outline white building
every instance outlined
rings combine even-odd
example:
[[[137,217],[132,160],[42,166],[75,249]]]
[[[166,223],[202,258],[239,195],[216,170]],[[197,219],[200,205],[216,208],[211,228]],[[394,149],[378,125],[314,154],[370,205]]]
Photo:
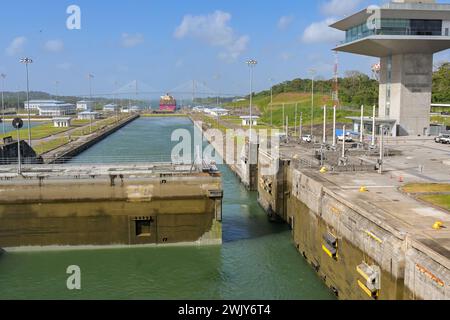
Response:
[[[70,127],[71,123],[71,118],[69,117],[56,117],[52,119],[53,121],[54,127],[61,128],[66,128]]]
[[[58,117],[76,114],[76,106],[73,104],[69,104],[61,101],[53,100],[30,100],[29,105],[30,110],[35,110],[39,111],[39,116]],[[28,103],[26,100],[24,103],[25,109],[28,109]]]
[[[120,111],[120,106],[116,104],[106,104],[108,105],[104,105],[103,110],[105,112],[116,112]]]
[[[78,119],[81,120],[95,120],[100,118],[100,113],[98,112],[89,111],[86,111],[78,113]]]
[[[252,126],[257,126],[258,124],[259,117],[258,116],[254,116],[250,117],[251,116],[243,116],[239,118],[243,119],[242,120],[242,126],[250,126],[250,123],[252,123]]]
[[[93,110],[93,103],[92,101],[88,101],[82,100],[84,101],[78,101],[77,104],[77,110],[89,111]]]
[[[139,106],[131,106],[130,108],[130,112],[139,112],[143,111],[143,108]]]
[[[210,114],[213,116],[225,116],[229,115],[229,111],[227,109],[219,108],[214,108],[210,110]]]

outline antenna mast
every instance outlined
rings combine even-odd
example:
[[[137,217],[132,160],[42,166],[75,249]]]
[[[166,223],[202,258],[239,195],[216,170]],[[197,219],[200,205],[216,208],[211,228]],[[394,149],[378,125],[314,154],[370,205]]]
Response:
[[[339,96],[339,59],[338,52],[336,51],[334,51],[335,57],[334,73],[333,86],[333,91],[332,96],[333,104],[337,107],[341,106],[340,105]]]

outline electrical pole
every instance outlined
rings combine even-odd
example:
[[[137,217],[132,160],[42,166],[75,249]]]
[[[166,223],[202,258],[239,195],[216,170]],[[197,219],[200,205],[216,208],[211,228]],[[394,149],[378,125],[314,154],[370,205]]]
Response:
[[[315,69],[310,69],[309,72],[311,73],[312,77],[312,82],[311,99],[311,140],[313,136],[314,120],[314,83],[316,71]]]
[[[303,139],[303,112],[301,112],[300,115],[299,133],[299,137],[301,143]]]
[[[29,87],[29,70],[28,65],[34,62],[33,61],[33,60],[29,58],[24,58],[19,61],[24,64],[25,64],[26,68],[27,84],[27,99],[28,119],[28,138],[29,138],[28,142],[30,147],[32,146],[31,135],[31,121],[30,106]]]
[[[6,74],[1,74],[2,86],[1,98],[2,108],[2,121],[3,131],[3,135],[5,135],[5,123],[4,118],[5,114],[4,99],[5,82]]]
[[[379,168],[379,174],[382,174],[383,172],[384,151],[384,128],[382,124],[380,127],[380,151]]]
[[[337,147],[336,146],[336,111],[337,107],[335,104],[333,107],[333,148]]]
[[[361,108],[361,114],[360,131],[360,142],[362,145],[364,141],[363,137],[364,127],[364,105],[362,105]]]
[[[257,65],[257,61],[252,59],[246,62],[249,67],[250,71],[250,96],[249,100],[250,104],[249,110],[250,108],[250,128],[249,139],[250,145],[251,147],[252,137],[253,115],[252,105],[253,101],[253,70],[256,65]]]
[[[376,126],[376,107],[374,104],[373,108],[373,112],[372,125],[372,139],[371,143],[372,147],[375,147],[375,142]]]
[[[345,150],[346,134],[346,127],[344,124],[343,129],[343,137],[342,152],[342,158],[345,158]]]
[[[90,101],[93,105],[92,94],[92,78],[94,78],[94,76],[93,75],[89,73],[88,76],[89,83],[90,97]],[[90,134],[92,134],[92,114],[90,114],[89,118],[90,120]],[[91,113],[92,111],[93,111],[92,109]]]
[[[327,122],[326,124],[327,118],[327,108],[325,104],[323,108],[324,113],[323,120],[323,144],[326,144],[327,141],[326,136],[326,128]]]

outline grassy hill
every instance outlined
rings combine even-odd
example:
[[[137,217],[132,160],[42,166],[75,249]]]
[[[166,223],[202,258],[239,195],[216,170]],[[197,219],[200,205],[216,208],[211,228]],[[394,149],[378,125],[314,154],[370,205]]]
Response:
[[[283,113],[285,118],[288,117],[290,126],[294,126],[297,113],[297,120],[296,125],[299,125],[300,118],[300,114],[303,113],[303,121],[305,125],[310,124],[311,120],[311,94],[291,92],[287,93],[282,93],[274,95],[273,102],[271,106],[271,97],[264,95],[258,95],[254,97],[253,102],[254,109],[255,114],[259,114],[261,118],[260,121],[268,125],[272,124],[278,127],[283,126]],[[323,106],[327,105],[328,108],[327,115],[328,122],[332,122],[333,117],[331,97],[329,95],[317,94],[314,98],[314,118],[313,123],[317,125],[323,123]],[[337,121],[341,123],[350,122],[346,117],[351,116],[360,116],[360,108],[347,107],[337,109]],[[226,106],[233,109],[236,113],[249,114],[249,99],[228,104]],[[372,111],[367,108],[366,115],[370,115]],[[284,105],[284,113],[283,110],[283,103]]]

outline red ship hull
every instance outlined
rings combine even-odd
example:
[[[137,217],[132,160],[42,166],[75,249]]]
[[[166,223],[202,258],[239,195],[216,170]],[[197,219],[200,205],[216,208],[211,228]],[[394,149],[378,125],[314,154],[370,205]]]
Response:
[[[176,105],[160,105],[160,111],[171,112],[175,112],[176,110]]]

